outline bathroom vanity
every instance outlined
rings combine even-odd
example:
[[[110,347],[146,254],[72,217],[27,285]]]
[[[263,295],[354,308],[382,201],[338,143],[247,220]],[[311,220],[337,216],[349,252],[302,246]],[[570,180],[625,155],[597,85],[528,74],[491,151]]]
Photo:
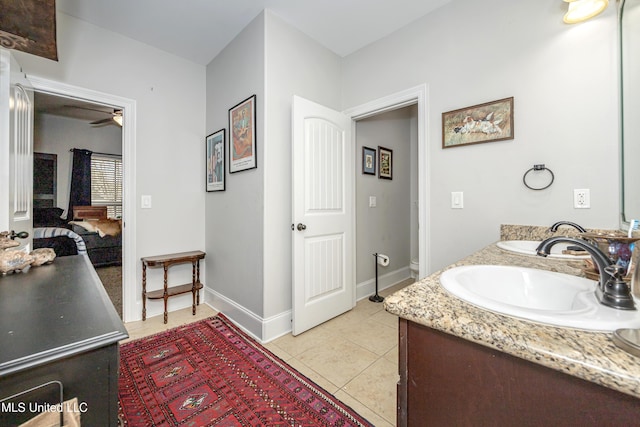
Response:
[[[384,304],[388,312],[400,316],[399,345],[398,425],[637,425],[640,421],[640,359],[616,347],[608,333],[550,326],[518,319],[478,308],[447,293],[439,283],[440,271],[386,298]],[[582,260],[570,261],[507,253],[493,244],[447,268],[465,265],[515,265],[583,276]],[[523,240],[532,237],[519,235]]]

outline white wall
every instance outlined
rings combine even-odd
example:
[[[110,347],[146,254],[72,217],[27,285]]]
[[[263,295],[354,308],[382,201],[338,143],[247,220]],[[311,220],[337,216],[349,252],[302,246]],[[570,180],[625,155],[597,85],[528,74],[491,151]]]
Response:
[[[266,82],[266,117],[265,180],[264,184],[265,198],[265,278],[264,292],[266,318],[288,313],[292,306],[291,297],[292,288],[291,227],[292,220],[291,175],[291,108],[293,95],[297,95],[336,110],[340,110],[340,84],[341,62],[339,57],[285,22],[275,14],[267,10],[265,14]],[[286,314],[286,324],[290,328],[290,316]]]
[[[70,190],[70,180],[73,154],[70,150],[74,148],[85,149],[96,152],[122,155],[122,132],[120,127],[111,125],[98,127],[89,126],[86,121],[47,114],[36,114],[34,120],[34,152],[57,154],[57,206],[65,210],[64,218],[67,212]]]
[[[618,228],[618,136],[616,8],[611,6],[602,16],[582,24],[571,26],[561,23],[566,4],[557,0],[490,0],[479,2],[472,0],[456,0],[389,36],[345,58],[343,62],[343,108],[350,108],[422,83],[429,85],[427,142],[431,168],[428,173],[431,199],[427,219],[431,223],[430,252],[432,272],[447,265],[499,238],[499,224],[504,223],[549,225],[560,219],[572,220],[586,227]],[[515,140],[441,149],[441,116],[444,112],[511,96],[515,98]],[[544,164],[555,172],[555,183],[546,191],[533,191],[523,186],[522,175],[535,164]],[[590,188],[592,209],[577,210],[572,207],[573,188]],[[463,191],[465,209],[455,211],[450,208],[451,191]]]
[[[207,67],[207,134],[227,126],[227,109],[254,92],[258,94],[258,169],[227,175],[227,191],[207,194],[207,250],[212,256],[207,262],[210,285],[215,307],[222,310],[256,337],[267,340],[290,329],[291,311],[291,110],[292,96],[296,94],[336,109],[340,107],[340,58],[286,23],[267,10],[257,17]]]
[[[135,201],[144,193],[153,197],[153,208],[142,210],[135,205],[136,224],[126,221],[125,233],[134,233],[136,245],[135,259],[145,256],[199,249],[204,249],[205,184],[204,175],[205,67],[188,61],[63,14],[58,13],[57,22],[59,62],[52,61],[20,52],[14,52],[25,73],[41,78],[134,100],[136,104],[136,162],[133,166],[136,180]],[[137,260],[134,284],[125,278],[125,289],[135,296],[135,314],[140,318],[141,268]],[[169,277],[179,283],[191,276],[191,266],[175,266]],[[170,309],[190,305],[190,296],[170,299]],[[148,316],[162,313],[162,303],[148,304]],[[154,273],[148,287],[154,289],[162,286],[162,276]],[[206,282],[204,267],[201,273]],[[125,257],[129,255],[125,246]]]
[[[264,138],[265,112],[264,87],[264,19],[261,13],[206,67],[207,86],[206,91],[207,106],[206,129],[208,134],[223,128],[227,129],[227,150],[228,146],[228,109],[252,95],[256,94],[257,130],[257,168],[226,175],[226,191],[206,193],[206,249],[208,256],[206,260],[208,275],[207,290],[213,297],[213,305],[259,338],[261,334],[259,325],[263,314],[263,255],[264,229],[263,220],[264,204],[265,142]],[[227,152],[227,169],[229,157]]]

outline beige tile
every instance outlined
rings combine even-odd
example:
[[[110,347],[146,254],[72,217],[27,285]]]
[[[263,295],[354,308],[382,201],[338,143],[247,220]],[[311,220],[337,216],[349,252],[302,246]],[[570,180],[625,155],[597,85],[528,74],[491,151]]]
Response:
[[[371,316],[371,319],[375,321],[385,325],[392,328],[397,329],[399,320],[399,317],[388,312],[384,310]]]
[[[356,325],[370,318],[377,313],[384,309],[380,306],[376,306],[375,303],[363,300],[357,303],[356,307],[349,311],[315,328],[320,330],[327,331],[333,335],[341,333],[341,330],[352,325]]]
[[[272,342],[268,343],[263,345],[263,346],[272,353],[274,354],[281,359],[285,361],[290,361],[288,360],[293,359],[293,356],[281,348],[276,345]]]
[[[162,314],[157,316],[149,317],[144,321],[140,321],[128,322],[124,324],[129,334],[129,339],[122,341],[124,343],[160,332],[179,326],[211,317],[217,314],[217,311],[205,304],[200,304],[197,308],[196,315],[192,315],[192,311],[191,307],[171,312],[168,315],[168,322],[164,325],[164,317]]]
[[[387,326],[375,321],[370,317],[355,323],[348,323],[336,324],[334,331],[339,337],[357,344],[374,353],[379,356],[383,355],[396,345],[397,328]]]
[[[384,311],[383,303],[378,303],[370,301],[367,297],[357,302],[356,307],[351,311],[354,313],[372,315],[378,312]]]
[[[397,368],[398,365],[399,357],[399,349],[397,345],[384,355],[384,358],[390,362],[395,364]]]
[[[396,417],[396,390],[399,377],[396,365],[383,358],[382,357],[342,388],[347,393],[352,396],[357,396],[357,400],[389,422],[395,423]]]
[[[339,387],[312,369],[297,359],[293,358],[287,362],[291,367],[295,369],[332,395],[334,395],[339,389]]]
[[[413,283],[415,283],[415,279],[409,278],[396,284],[379,292],[380,295],[385,297],[394,293]]]
[[[289,334],[276,339],[270,343],[278,347],[294,357],[318,345],[319,342],[329,341],[332,339],[329,333],[321,327],[317,327],[296,336]]]
[[[376,354],[352,342],[339,338],[334,338],[333,340],[314,347],[297,356],[297,359],[333,383],[341,387],[364,370],[378,358]]]
[[[335,394],[335,397],[347,405],[355,411],[361,416],[371,423],[376,427],[392,427],[396,425],[395,423],[390,423],[379,415],[360,402],[355,398],[347,393],[341,390]]]

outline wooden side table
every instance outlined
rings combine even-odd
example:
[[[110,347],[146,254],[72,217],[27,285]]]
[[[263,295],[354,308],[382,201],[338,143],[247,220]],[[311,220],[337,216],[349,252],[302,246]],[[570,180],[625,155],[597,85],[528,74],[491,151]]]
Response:
[[[146,257],[141,257],[142,267],[142,300],[143,304],[142,313],[142,321],[146,320],[146,299],[164,299],[164,323],[166,324],[168,319],[167,302],[169,297],[191,292],[193,297],[192,314],[196,315],[196,307],[200,302],[200,289],[204,288],[200,280],[200,272],[199,261],[205,258],[205,253],[201,251],[186,252]],[[192,263],[192,282],[184,285],[172,286],[168,286],[168,269],[173,265],[188,263]],[[162,266],[164,270],[164,289],[146,292],[146,271],[147,267],[153,268]]]

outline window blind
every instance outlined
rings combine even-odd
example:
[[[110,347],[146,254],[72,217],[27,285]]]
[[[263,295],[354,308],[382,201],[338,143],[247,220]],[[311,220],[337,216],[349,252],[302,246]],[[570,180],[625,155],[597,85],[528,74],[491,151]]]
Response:
[[[107,213],[109,218],[121,218],[122,214],[123,169],[121,157],[93,154],[91,160],[91,189],[92,205],[97,206],[107,206]]]

